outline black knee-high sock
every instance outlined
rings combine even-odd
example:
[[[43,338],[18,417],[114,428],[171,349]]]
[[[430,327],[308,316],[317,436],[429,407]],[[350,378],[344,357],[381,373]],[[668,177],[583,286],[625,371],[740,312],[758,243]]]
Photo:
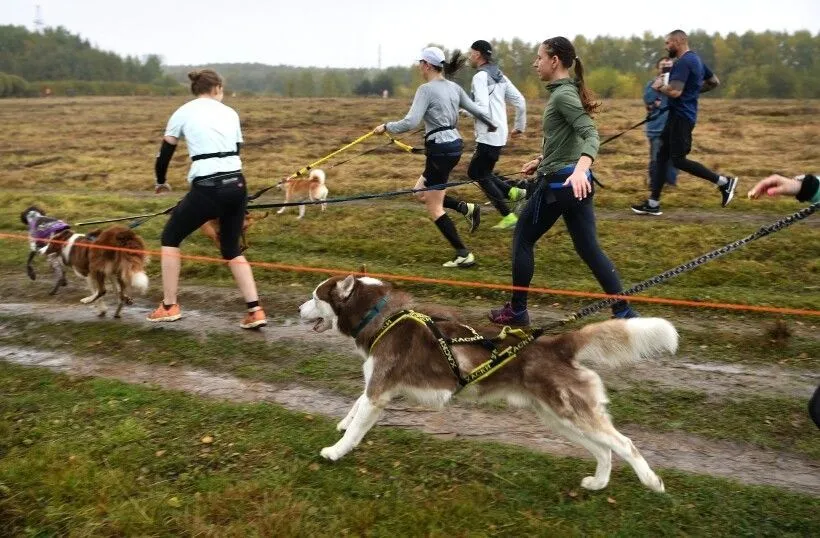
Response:
[[[447,209],[451,209],[465,215],[467,214],[467,205],[464,201],[460,201],[448,195],[445,195],[443,203],[443,207]]]
[[[462,242],[452,221],[448,215],[444,214],[435,221],[435,223],[441,233],[449,242],[457,252],[459,256],[466,256],[468,251]]]

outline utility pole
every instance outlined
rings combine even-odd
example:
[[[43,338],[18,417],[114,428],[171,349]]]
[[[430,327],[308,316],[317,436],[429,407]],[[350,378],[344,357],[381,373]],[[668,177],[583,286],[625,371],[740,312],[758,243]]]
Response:
[[[381,70],[382,68],[382,48],[380,43],[378,46],[378,69]]]
[[[35,13],[35,17],[33,22],[34,26],[36,32],[41,33],[45,25],[44,21],[42,17],[41,6],[36,4]]]

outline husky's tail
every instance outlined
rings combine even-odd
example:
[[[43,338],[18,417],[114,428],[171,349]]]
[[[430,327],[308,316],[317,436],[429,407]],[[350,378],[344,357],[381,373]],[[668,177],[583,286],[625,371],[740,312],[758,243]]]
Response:
[[[616,367],[635,363],[643,359],[655,356],[665,352],[674,353],[678,346],[678,333],[671,323],[661,318],[633,318],[625,320],[611,320],[586,326],[580,330],[581,340],[575,359],[586,364]]]

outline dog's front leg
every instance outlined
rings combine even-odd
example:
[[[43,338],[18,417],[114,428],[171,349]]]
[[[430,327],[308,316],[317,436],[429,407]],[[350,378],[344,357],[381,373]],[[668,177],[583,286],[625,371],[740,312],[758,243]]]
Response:
[[[305,211],[305,205],[300,205],[299,208],[299,214],[297,218],[297,219],[301,219],[304,217]]]
[[[361,401],[367,397],[364,393],[355,401],[351,409],[348,413],[342,420],[337,423],[337,431],[343,431],[347,430],[356,414]]]
[[[364,393],[357,403],[355,416],[353,418],[343,436],[338,442],[331,447],[325,447],[320,451],[321,456],[332,461],[336,461],[348,453],[359,444],[366,433],[375,424],[387,402],[382,402],[377,400],[373,400]]]
[[[32,280],[36,280],[36,273],[33,266],[33,260],[37,254],[37,250],[32,250],[29,254],[26,265],[26,269],[28,277]]]
[[[58,253],[52,253],[48,255],[48,261],[53,270],[55,281],[54,287],[50,290],[49,295],[55,295],[60,287],[67,285],[64,266]]]
[[[290,200],[290,196],[289,193],[286,188],[285,193],[285,198],[284,202],[289,204]],[[280,214],[284,213],[288,206],[283,206],[275,213]]]

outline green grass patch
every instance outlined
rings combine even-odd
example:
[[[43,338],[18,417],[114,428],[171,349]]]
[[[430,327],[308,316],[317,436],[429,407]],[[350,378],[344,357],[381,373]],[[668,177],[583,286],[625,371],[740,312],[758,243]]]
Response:
[[[669,494],[657,495],[643,488],[629,469],[616,470],[608,490],[592,494],[578,488],[580,478],[592,469],[593,462],[539,455],[524,450],[483,443],[438,441],[412,432],[377,427],[360,448],[335,465],[322,462],[316,452],[338,437],[330,421],[289,412],[270,405],[236,405],[203,401],[189,396],[99,380],[76,380],[38,370],[0,364],[0,521],[10,535],[205,535],[209,536],[286,535],[507,535],[656,536],[660,535],[759,536],[808,536],[820,534],[820,499],[762,487],[743,486],[730,481],[661,470]]]

